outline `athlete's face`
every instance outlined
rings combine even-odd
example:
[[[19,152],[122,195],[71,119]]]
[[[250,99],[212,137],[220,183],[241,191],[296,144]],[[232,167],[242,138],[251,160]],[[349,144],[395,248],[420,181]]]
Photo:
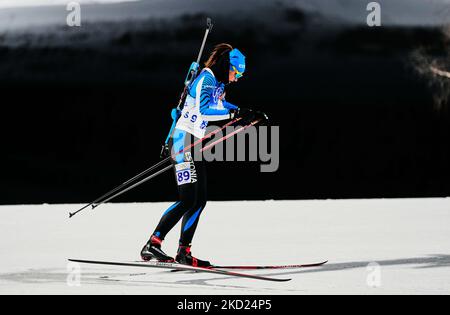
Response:
[[[233,82],[237,82],[238,80],[237,75],[236,77],[237,73],[237,72],[233,70],[231,71],[229,71],[229,82],[231,83]]]
[[[243,72],[239,72],[237,68],[235,66],[231,66],[231,68],[229,72],[229,82],[237,82],[242,76],[243,78],[244,73]]]

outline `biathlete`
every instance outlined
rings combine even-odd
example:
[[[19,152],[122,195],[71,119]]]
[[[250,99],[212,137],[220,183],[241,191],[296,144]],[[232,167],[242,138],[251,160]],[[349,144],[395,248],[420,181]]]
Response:
[[[208,122],[232,119],[239,108],[225,101],[225,85],[236,81],[243,76],[246,68],[245,56],[237,49],[228,44],[220,44],[215,47],[200,74],[188,87],[188,92],[183,109],[177,122],[169,143],[172,154],[172,162],[178,187],[179,200],[165,212],[150,239],[141,251],[141,256],[144,261],[156,260],[162,262],[173,262],[198,267],[207,267],[211,266],[210,262],[201,260],[192,256],[191,249],[191,244],[202,213],[207,203],[207,182],[206,167],[204,161],[194,161],[194,149],[175,155],[184,149],[187,137],[194,137],[195,141],[204,138]],[[182,218],[182,228],[178,251],[175,259],[165,253],[162,249],[162,244],[166,236]]]

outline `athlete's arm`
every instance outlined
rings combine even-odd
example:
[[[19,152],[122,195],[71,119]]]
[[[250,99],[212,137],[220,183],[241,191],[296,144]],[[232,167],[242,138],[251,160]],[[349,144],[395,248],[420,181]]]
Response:
[[[203,81],[200,96],[200,112],[205,120],[210,121],[216,121],[230,119],[232,116],[230,109],[226,108],[222,101],[215,101],[213,94],[216,88],[216,81],[212,76],[206,75]]]
[[[223,104],[224,108],[228,109],[229,110],[233,110],[235,111],[239,109],[239,107],[228,102],[224,100],[223,99]]]

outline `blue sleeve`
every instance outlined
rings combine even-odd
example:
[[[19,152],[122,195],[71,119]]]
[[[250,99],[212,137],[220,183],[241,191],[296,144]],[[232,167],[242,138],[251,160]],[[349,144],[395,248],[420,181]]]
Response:
[[[239,108],[239,107],[228,102],[224,100],[223,103],[223,105],[226,109],[231,110],[238,110]]]
[[[228,109],[220,109],[209,108],[202,110],[201,113],[204,116],[229,116],[230,112]]]

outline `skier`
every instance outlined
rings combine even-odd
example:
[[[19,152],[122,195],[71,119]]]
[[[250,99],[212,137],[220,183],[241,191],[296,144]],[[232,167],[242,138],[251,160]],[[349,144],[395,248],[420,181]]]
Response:
[[[191,249],[191,244],[202,212],[205,208],[207,201],[207,184],[206,167],[203,161],[194,161],[192,149],[175,156],[172,161],[179,192],[179,200],[165,212],[150,239],[141,252],[141,256],[144,261],[157,260],[161,262],[173,262],[198,267],[211,267],[210,262],[201,260],[192,256]],[[209,121],[215,121],[231,119],[239,112],[239,108],[225,101],[225,85],[239,80],[245,72],[245,56],[237,49],[228,44],[220,44],[215,47],[200,74],[188,87],[188,92],[183,108],[169,142],[173,156],[183,150],[187,137],[194,137],[195,141],[203,138]],[[183,219],[178,251],[175,259],[166,254],[161,247],[163,241],[166,236],[181,219]]]

